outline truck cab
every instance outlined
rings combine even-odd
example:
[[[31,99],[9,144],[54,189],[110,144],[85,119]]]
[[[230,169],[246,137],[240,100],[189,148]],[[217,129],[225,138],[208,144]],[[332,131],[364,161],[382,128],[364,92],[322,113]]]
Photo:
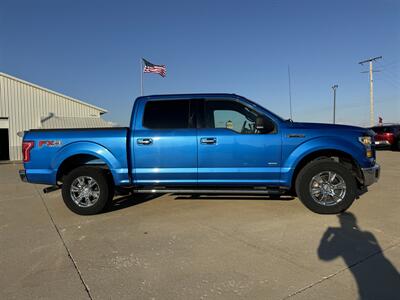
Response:
[[[158,185],[181,186],[195,185],[202,186],[214,185],[229,186],[255,186],[280,185],[281,149],[282,145],[281,138],[282,134],[279,128],[278,117],[267,111],[259,111],[258,107],[250,102],[245,102],[233,96],[229,98],[216,95],[205,99],[197,98],[192,99],[173,97],[160,100],[155,97],[138,99],[136,107],[136,116],[143,116],[133,118],[131,137],[132,152],[131,156],[134,184],[138,186]]]

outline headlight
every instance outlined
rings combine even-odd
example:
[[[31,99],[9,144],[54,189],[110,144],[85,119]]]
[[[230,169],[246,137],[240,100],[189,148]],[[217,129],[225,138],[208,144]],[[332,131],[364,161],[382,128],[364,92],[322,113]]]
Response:
[[[368,146],[372,144],[372,140],[370,136],[363,136],[358,138],[361,143],[366,146]]]
[[[370,136],[363,136],[358,138],[360,143],[362,143],[366,148],[366,157],[371,158],[373,157],[373,150],[371,149],[372,139]]]

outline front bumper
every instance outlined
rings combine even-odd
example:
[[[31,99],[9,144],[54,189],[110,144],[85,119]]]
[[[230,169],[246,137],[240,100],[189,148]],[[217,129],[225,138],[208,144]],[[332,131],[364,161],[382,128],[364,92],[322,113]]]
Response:
[[[389,141],[385,140],[379,140],[381,141],[376,141],[374,142],[376,147],[391,146],[391,143]]]
[[[380,165],[376,164],[372,167],[368,168],[361,168],[362,173],[363,177],[363,182],[364,186],[369,186],[378,181],[380,176]]]
[[[19,174],[20,178],[23,182],[28,182],[26,174],[26,171],[24,170],[19,170]]]

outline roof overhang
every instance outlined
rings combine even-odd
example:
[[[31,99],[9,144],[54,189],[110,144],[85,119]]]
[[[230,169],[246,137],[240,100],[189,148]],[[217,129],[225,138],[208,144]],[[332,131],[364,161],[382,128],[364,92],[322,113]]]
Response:
[[[40,86],[24,80],[15,77],[8,74],[7,74],[0,72],[0,76],[4,76],[5,77],[22,83],[53,94],[64,98],[77,103],[87,106],[99,111],[100,115],[101,115],[108,112],[107,110],[80,100],[54,91]]]

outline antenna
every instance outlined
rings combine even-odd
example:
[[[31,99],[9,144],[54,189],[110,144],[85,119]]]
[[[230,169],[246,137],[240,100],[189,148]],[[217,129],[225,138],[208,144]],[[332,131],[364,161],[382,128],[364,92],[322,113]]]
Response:
[[[337,123],[336,122],[336,90],[338,87],[338,85],[336,84],[332,86],[333,92],[334,92],[333,96],[334,94],[333,109],[333,124]]]
[[[288,77],[289,93],[289,98],[290,114],[290,119],[293,120],[292,111],[292,105],[291,88],[291,78],[290,71],[290,67],[288,64]]]

